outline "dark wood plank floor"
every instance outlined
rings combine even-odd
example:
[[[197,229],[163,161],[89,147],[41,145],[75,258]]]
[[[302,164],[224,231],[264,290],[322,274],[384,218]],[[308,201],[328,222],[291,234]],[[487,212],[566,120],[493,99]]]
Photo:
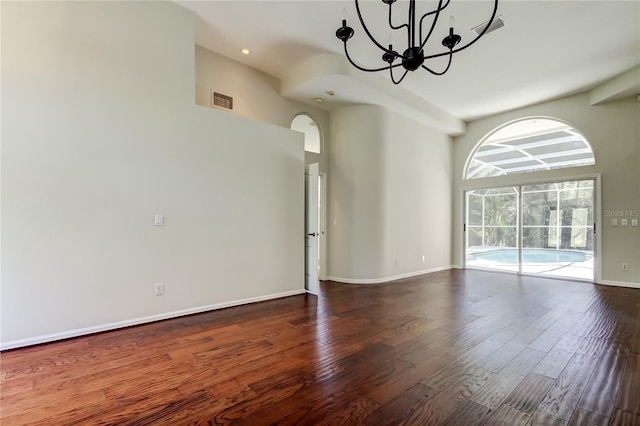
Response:
[[[160,424],[319,425],[640,425],[640,290],[476,271],[450,270],[387,284],[365,286],[323,283],[320,297],[303,295],[206,313],[34,347],[1,353],[1,425],[64,425],[81,424],[156,425]]]

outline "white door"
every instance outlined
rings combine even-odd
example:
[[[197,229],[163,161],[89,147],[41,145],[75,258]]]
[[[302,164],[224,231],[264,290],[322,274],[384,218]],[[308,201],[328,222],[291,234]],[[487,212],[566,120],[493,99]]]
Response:
[[[305,176],[306,187],[305,194],[306,209],[305,232],[305,255],[306,259],[305,272],[305,287],[307,291],[314,294],[318,294],[319,289],[318,272],[318,251],[319,227],[318,214],[318,195],[319,163],[313,163],[307,166]]]

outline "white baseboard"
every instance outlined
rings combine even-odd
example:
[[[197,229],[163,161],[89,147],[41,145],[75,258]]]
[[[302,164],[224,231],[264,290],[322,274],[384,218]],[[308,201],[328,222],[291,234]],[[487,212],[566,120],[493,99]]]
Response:
[[[325,278],[328,280],[350,284],[377,284],[384,283],[401,279],[413,277],[429,273],[452,269],[452,266],[446,266],[444,267],[440,267],[424,270],[407,273],[398,275],[379,278],[363,279],[357,279],[329,276]]]
[[[203,306],[164,313],[145,317],[94,326],[85,328],[72,330],[29,338],[9,341],[0,343],[0,351],[46,343],[101,332],[174,318],[194,314],[225,308],[263,301],[306,293],[304,289],[292,291],[238,300]]]
[[[634,288],[640,289],[640,283],[627,282],[613,281],[606,280],[602,280],[596,283],[597,284],[601,284],[611,286]]]
[[[105,324],[79,329],[15,340],[0,343],[0,351],[35,345],[112,330],[199,313],[252,303],[307,293],[314,294],[302,289],[286,292],[202,306],[123,321]],[[462,268],[458,265],[453,266],[441,267],[381,278],[363,279],[355,279],[327,276],[327,280],[350,284],[378,284],[450,269]],[[596,284],[640,289],[640,283],[602,280]]]

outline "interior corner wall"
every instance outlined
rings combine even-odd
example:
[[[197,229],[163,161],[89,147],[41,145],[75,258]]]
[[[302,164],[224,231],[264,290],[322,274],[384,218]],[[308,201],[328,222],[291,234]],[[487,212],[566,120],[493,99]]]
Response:
[[[1,349],[6,349],[225,306],[304,292],[304,156],[302,136],[298,132],[194,105],[194,16],[173,2],[2,2],[2,42],[1,275]],[[164,283],[165,295],[154,296],[154,283]],[[155,214],[164,214],[164,226],[153,226]]]
[[[595,106],[590,105],[588,92],[488,117],[469,123],[466,134],[454,140],[454,261],[462,266],[463,240],[462,226],[464,214],[463,199],[463,189],[469,189],[523,183],[530,181],[559,180],[586,175],[600,175],[602,196],[599,217],[598,235],[601,240],[602,283],[636,286],[640,287],[640,227],[613,227],[608,213],[615,212],[626,215],[630,223],[640,210],[640,113],[640,105],[633,96]],[[540,116],[556,118],[569,123],[586,137],[594,152],[596,164],[591,166],[568,168],[491,178],[477,179],[466,181],[462,180],[466,159],[484,136],[498,127],[517,119]],[[622,271],[621,262],[629,263],[629,271]]]
[[[195,45],[195,72],[196,104],[206,107],[212,108],[211,97],[213,91],[233,97],[234,105],[232,114],[255,120],[289,128],[294,116],[304,112],[317,122],[323,137],[323,144],[322,155],[306,152],[307,163],[319,162],[321,172],[327,172],[326,150],[329,144],[327,140],[329,124],[329,113],[319,108],[282,97],[280,93],[280,80],[272,76],[200,46]]]
[[[451,201],[452,186],[451,175],[452,151],[450,138],[411,119],[379,106],[367,105],[345,106],[331,113],[330,141],[329,218],[328,222],[329,242],[329,279],[354,283],[382,282],[451,267]]]

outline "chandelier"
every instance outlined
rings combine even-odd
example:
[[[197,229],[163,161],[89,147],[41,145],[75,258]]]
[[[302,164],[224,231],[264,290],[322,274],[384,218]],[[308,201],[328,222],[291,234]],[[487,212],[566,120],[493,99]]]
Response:
[[[462,37],[454,33],[454,22],[453,17],[450,18],[449,33],[441,42],[445,49],[441,52],[425,55],[424,50],[425,46],[432,36],[441,13],[448,7],[452,0],[439,0],[436,8],[427,12],[419,18],[416,12],[416,0],[410,0],[408,18],[407,22],[400,25],[394,25],[392,18],[392,7],[396,0],[381,0],[388,5],[389,26],[392,31],[406,30],[407,48],[401,53],[395,51],[390,40],[387,49],[372,35],[365,23],[360,9],[359,0],[354,0],[357,14],[364,31],[372,42],[382,51],[382,60],[388,64],[378,68],[366,68],[355,63],[352,59],[347,48],[347,42],[354,34],[353,28],[347,26],[346,18],[342,20],[342,26],[336,30],[336,37],[343,42],[346,57],[355,68],[367,72],[375,72],[389,70],[393,84],[399,84],[404,79],[408,72],[422,68],[435,75],[443,75],[449,70],[452,60],[453,54],[461,51],[469,47],[479,40],[488,30],[496,15],[499,0],[494,0],[493,12],[490,19],[474,39],[468,43],[458,47]],[[423,64],[428,60],[449,56],[446,67],[439,72]],[[401,67],[405,70],[397,81],[393,69]]]

